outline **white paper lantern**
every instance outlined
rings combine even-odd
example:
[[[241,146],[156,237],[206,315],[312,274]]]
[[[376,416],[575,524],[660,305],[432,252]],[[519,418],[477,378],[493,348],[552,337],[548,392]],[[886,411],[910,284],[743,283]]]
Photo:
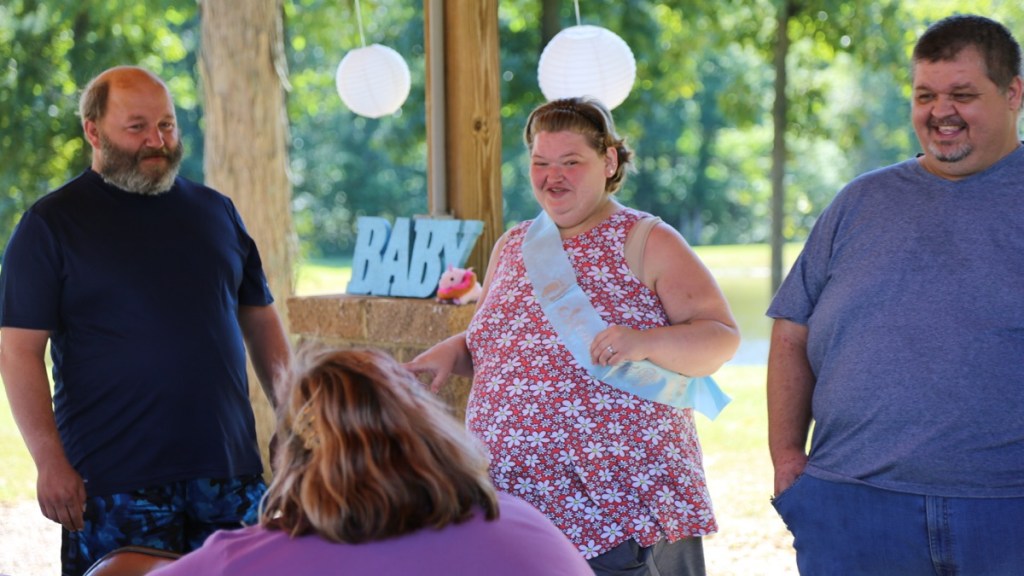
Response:
[[[635,59],[629,47],[622,38],[605,28],[587,25],[578,25],[561,30],[548,44],[541,55],[538,68],[538,78],[541,91],[548,100],[580,96],[593,96],[611,109],[615,108],[625,100],[631,90],[636,74]]]
[[[336,86],[339,94],[345,105],[355,113],[370,118],[379,118],[393,113],[399,109],[407,98],[410,91],[410,72],[407,64],[400,54],[391,48],[377,44],[352,50],[345,55],[338,67],[336,75]]]

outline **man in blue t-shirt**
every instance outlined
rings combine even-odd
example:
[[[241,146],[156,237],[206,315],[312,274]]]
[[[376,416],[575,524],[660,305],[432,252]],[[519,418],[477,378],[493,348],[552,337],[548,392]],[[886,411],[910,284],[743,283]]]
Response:
[[[43,515],[63,526],[62,553],[63,574],[79,575],[110,549],[127,545],[143,545],[184,553],[196,547],[215,529],[237,527],[265,490],[246,373],[246,347],[265,393],[273,404],[273,375],[288,364],[289,347],[262,269],[259,253],[230,200],[216,191],[176,176],[183,153],[173,103],[166,85],[156,76],[138,67],[118,67],[103,72],[86,86],[79,104],[85,135],[94,150],[90,169],[35,203],[23,216],[9,242],[0,271],[0,369],[14,416],[38,470],[37,495]],[[46,373],[45,349],[49,341],[52,361],[53,396]]]
[[[775,318],[768,365],[769,444],[775,471],[775,507],[793,534],[801,574],[923,575],[928,574],[1020,574],[1024,567],[1024,389],[1024,152],[1017,129],[1023,93],[1020,46],[1005,26],[979,16],[951,16],[930,26],[913,51],[912,122],[924,152],[917,157],[858,177],[841,191],[816,223],[804,249],[769,308],[768,315]],[[809,454],[806,447],[811,421],[815,424]]]

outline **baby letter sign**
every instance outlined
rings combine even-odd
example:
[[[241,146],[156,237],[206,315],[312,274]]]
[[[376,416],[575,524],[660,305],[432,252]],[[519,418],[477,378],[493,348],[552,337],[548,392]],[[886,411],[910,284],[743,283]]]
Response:
[[[464,266],[468,257],[483,229],[483,221],[473,220],[396,218],[393,229],[386,219],[378,217],[359,217],[357,221],[357,236],[351,279],[345,291],[349,294],[427,298],[433,295],[442,272],[450,265],[460,268]]]

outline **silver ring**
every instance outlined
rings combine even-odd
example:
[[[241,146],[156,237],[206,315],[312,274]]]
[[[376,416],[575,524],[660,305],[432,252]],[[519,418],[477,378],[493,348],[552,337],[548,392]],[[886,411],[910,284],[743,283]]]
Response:
[[[615,353],[615,351],[611,345],[610,345],[606,347],[606,349],[610,354],[614,355]]]

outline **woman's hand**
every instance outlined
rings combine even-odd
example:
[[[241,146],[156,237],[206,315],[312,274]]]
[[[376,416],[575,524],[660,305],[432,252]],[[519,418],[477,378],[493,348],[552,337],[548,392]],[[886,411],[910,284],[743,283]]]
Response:
[[[405,368],[414,374],[427,374],[431,375],[430,389],[436,393],[442,388],[449,376],[453,374],[467,376],[472,376],[472,361],[466,344],[464,332],[453,336],[439,343],[415,357],[412,361],[402,364]]]
[[[590,348],[591,359],[594,364],[603,366],[617,364],[629,361],[639,361],[647,359],[643,344],[644,336],[641,331],[618,325],[612,325],[599,333],[592,342]]]

